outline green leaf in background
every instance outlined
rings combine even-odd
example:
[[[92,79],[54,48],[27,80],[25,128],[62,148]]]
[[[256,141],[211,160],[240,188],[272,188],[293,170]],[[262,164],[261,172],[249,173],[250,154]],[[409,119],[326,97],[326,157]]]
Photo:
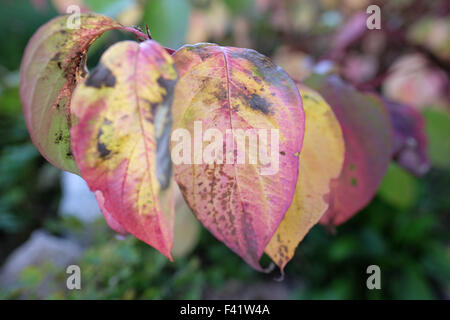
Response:
[[[234,15],[235,14],[241,14],[244,12],[248,12],[254,8],[254,0],[244,0],[246,1],[238,0],[224,0],[224,2]]]
[[[44,23],[56,15],[54,9],[40,12],[36,11],[31,4],[31,1],[1,1],[0,20],[0,26],[1,30],[0,35],[0,43],[2,43],[2,47],[0,51],[0,65],[1,65],[10,71],[18,70],[22,54],[29,39],[34,32]]]
[[[42,270],[37,267],[33,266],[28,266],[30,267],[25,268],[20,275],[20,280],[22,285],[29,286],[36,286],[40,284],[44,277],[43,270]]]
[[[84,1],[88,8],[94,12],[108,16],[112,18],[116,18],[122,13],[128,9],[136,5],[137,1],[135,0],[86,0]]]
[[[406,300],[410,300],[425,299],[427,300],[435,298],[428,283],[426,278],[421,270],[415,266],[408,266],[403,273],[398,276],[395,281],[392,282],[392,288],[396,295]]]
[[[18,99],[19,92],[19,88],[18,87],[15,87],[11,88],[2,88],[1,91],[2,91],[0,95],[0,115],[4,115],[5,114],[9,115],[13,115],[20,111],[20,102]]]
[[[426,131],[429,141],[429,154],[433,165],[440,168],[446,169],[450,169],[450,113],[437,109],[426,109],[423,113],[426,120]]]
[[[418,187],[416,178],[400,167],[396,163],[391,163],[378,191],[378,195],[386,202],[400,209],[406,209],[411,207],[415,204],[418,194]]]
[[[191,8],[188,0],[149,0],[144,10],[143,24],[148,24],[152,38],[164,46],[176,49],[183,46]]]

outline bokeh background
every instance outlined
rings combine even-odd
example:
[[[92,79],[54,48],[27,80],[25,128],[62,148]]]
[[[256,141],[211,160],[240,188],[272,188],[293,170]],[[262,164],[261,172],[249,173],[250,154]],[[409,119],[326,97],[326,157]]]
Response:
[[[450,114],[449,91],[450,51],[450,3],[445,0],[426,1],[410,0],[375,1],[362,0],[125,0],[1,0],[0,12],[0,298],[79,299],[212,299],[216,298],[285,299],[450,299]],[[71,3],[111,16],[128,25],[149,26],[153,38],[165,46],[176,49],[185,43],[214,42],[224,45],[252,48],[272,58],[296,79],[304,79],[316,68],[331,65],[345,79],[361,90],[374,90],[393,100],[411,105],[422,113],[425,119],[432,168],[425,176],[418,179],[392,163],[377,195],[370,205],[345,224],[332,231],[316,225],[298,247],[295,257],[287,266],[284,281],[277,281],[279,270],[265,275],[255,271],[197,224],[183,204],[179,202],[176,237],[176,259],[173,264],[153,249],[132,237],[120,238],[109,229],[82,180],[54,168],[41,157],[31,142],[25,126],[19,95],[19,66],[26,43],[38,27],[65,10]],[[95,66],[102,52],[111,44],[130,37],[118,31],[110,31],[100,38],[89,51],[88,68]],[[80,265],[82,275],[81,290],[67,291],[65,267],[70,264]],[[367,30],[365,23],[367,18],[366,9],[371,3],[381,6],[382,30]],[[368,290],[366,268],[373,264],[381,266],[382,290]]]

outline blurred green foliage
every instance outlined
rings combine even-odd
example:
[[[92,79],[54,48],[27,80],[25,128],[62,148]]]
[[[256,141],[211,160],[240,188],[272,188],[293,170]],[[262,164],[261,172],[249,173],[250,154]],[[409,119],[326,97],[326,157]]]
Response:
[[[88,230],[78,221],[56,216],[56,210],[60,196],[59,171],[51,167],[39,154],[30,141],[25,125],[18,95],[18,72],[21,56],[28,39],[37,28],[57,13],[50,4],[46,10],[36,11],[29,1],[2,1],[0,13],[0,40],[2,44],[0,57],[0,265],[12,250],[24,242],[34,229],[43,228],[54,235],[79,237],[89,239],[87,248],[79,262],[82,272],[82,291],[68,291],[64,286],[66,277],[65,270],[58,270],[49,264],[25,269],[15,288],[7,291],[0,288],[0,298],[38,297],[36,290],[45,280],[48,275],[52,275],[55,288],[46,298],[52,299],[192,299],[212,297],[211,292],[221,292],[232,279],[245,289],[255,283],[269,283],[286,289],[291,299],[448,299],[450,290],[450,247],[449,243],[450,203],[450,117],[448,112],[441,109],[427,109],[423,111],[427,124],[430,154],[434,168],[424,177],[416,178],[392,163],[377,195],[370,205],[345,224],[333,230],[320,226],[315,226],[299,246],[296,255],[287,267],[284,282],[273,282],[279,275],[277,271],[267,275],[255,272],[238,257],[203,229],[200,241],[191,254],[172,263],[150,247],[132,237],[117,241],[102,219]],[[114,16],[124,10],[124,4],[143,4],[141,21],[149,24],[153,37],[167,47],[178,48],[185,39],[192,10],[206,10],[209,1],[158,1],[87,1],[100,12]],[[249,30],[254,48],[266,54],[272,54],[284,42],[293,41],[292,35],[283,35],[269,23],[269,13],[258,14],[253,11],[253,2],[226,0],[222,2],[228,11],[227,19],[232,19],[244,12],[246,18],[252,21]],[[366,286],[366,268],[373,264],[379,265],[382,273],[382,289],[370,291]],[[126,37],[118,33],[111,33],[96,44],[89,56],[95,61],[108,44]],[[226,25],[219,39],[222,44],[231,45],[238,41],[230,26]],[[206,40],[217,41],[218,34],[209,34]],[[327,12],[336,22],[336,9]],[[322,33],[319,20],[313,33]],[[311,2],[311,15],[318,10]]]
[[[426,131],[429,138],[429,153],[434,165],[443,168],[450,169],[450,113],[436,109],[426,109],[423,113],[427,123]]]
[[[151,27],[151,34],[152,38],[164,46],[176,49],[183,45],[187,29],[190,12],[189,0],[157,0],[155,1],[148,1],[144,9],[143,21]]]

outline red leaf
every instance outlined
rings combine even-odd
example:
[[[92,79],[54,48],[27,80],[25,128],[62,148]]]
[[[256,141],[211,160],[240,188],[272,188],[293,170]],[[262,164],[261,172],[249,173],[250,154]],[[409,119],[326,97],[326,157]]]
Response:
[[[428,170],[430,165],[427,153],[427,139],[425,133],[425,123],[424,119],[420,113],[409,105],[401,104],[386,100],[383,100],[390,114],[393,126],[394,134],[393,158],[401,166],[418,176],[425,174]]]
[[[375,95],[361,93],[343,82],[338,76],[334,75],[327,78],[315,75],[306,80],[306,84],[318,90],[332,108],[342,128],[345,142],[345,157],[343,169],[339,178],[331,182],[330,207],[321,219],[322,224],[340,225],[347,220],[368,204],[375,194],[391,160],[393,134],[389,114],[384,104]]]
[[[176,145],[172,140],[172,159],[174,163],[175,178],[186,201],[204,226],[255,269],[260,270],[259,260],[272,236],[278,227],[291,203],[298,176],[298,158],[302,144],[304,132],[304,115],[298,90],[289,76],[266,57],[253,50],[227,47],[204,43],[184,46],[173,55],[180,77],[175,92],[173,107],[173,128],[182,130],[194,138],[186,144],[190,149],[194,140],[194,158],[187,159],[190,163],[175,163],[175,158],[180,142]],[[237,137],[228,135],[235,145],[232,150],[227,149],[227,129],[237,133],[238,128],[244,132],[261,129],[268,133],[266,138],[258,139],[260,148],[279,159],[278,171],[268,174],[260,174],[264,167],[260,161],[250,162],[249,147],[240,147]],[[201,160],[210,145],[203,140],[199,142],[206,145],[205,152],[201,151],[200,157],[195,157],[199,147],[195,142],[196,120],[202,127],[203,132],[214,130],[224,137],[218,144],[219,161],[208,163]],[[229,155],[240,153],[246,151],[244,164],[235,160],[228,163]],[[279,141],[272,142],[273,130],[279,132]]]

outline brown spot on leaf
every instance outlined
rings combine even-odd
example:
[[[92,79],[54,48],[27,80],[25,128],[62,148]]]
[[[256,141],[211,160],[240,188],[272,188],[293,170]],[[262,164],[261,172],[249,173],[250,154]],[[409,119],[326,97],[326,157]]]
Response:
[[[272,104],[267,101],[267,100],[256,94],[252,94],[250,97],[246,97],[246,100],[249,105],[253,110],[260,111],[265,114],[267,114],[271,113],[271,112],[270,108]]]
[[[154,119],[154,118],[156,114],[157,109],[159,105],[159,102],[152,102],[154,103],[150,103],[150,111],[153,117],[152,119]]]
[[[307,94],[304,94],[300,96],[305,100],[310,100],[316,104],[317,104],[321,103],[313,96]]]
[[[59,144],[63,139],[63,135],[62,132],[58,132],[60,133],[55,133],[55,144]]]
[[[102,128],[100,128],[97,135],[97,151],[99,152],[100,156],[102,159],[107,157],[111,152],[112,151],[108,149],[104,143],[100,141],[102,136],[104,132],[103,132]],[[108,125],[111,124],[111,121],[105,118],[103,124],[106,125],[104,124]]]
[[[50,61],[60,61],[61,52],[57,52],[51,59]]]
[[[216,91],[214,93],[215,98],[219,101],[223,101],[227,99],[228,97],[227,89],[224,86],[220,85],[222,86],[218,86]]]
[[[97,145],[97,150],[99,153],[101,158],[105,158],[112,152],[108,149],[107,149],[106,145],[98,140]],[[102,129],[100,129],[98,133],[98,137],[100,137],[103,133]]]
[[[116,78],[115,77],[109,68],[108,68],[101,63],[99,63],[99,65],[94,69],[92,73],[87,79],[85,83],[87,87],[88,86],[97,88],[101,88],[103,85],[107,87],[114,87],[116,82]]]
[[[69,143],[65,146],[67,147],[65,156],[67,160],[68,159],[74,159],[70,143]]]

